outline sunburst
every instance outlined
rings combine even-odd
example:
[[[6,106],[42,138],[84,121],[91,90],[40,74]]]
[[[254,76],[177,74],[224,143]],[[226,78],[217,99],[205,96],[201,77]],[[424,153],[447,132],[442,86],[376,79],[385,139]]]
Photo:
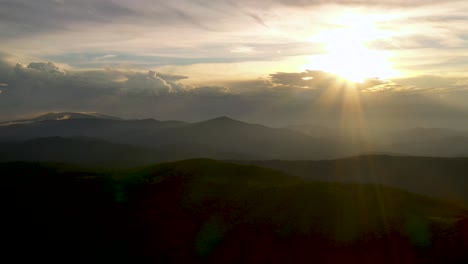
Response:
[[[320,70],[336,74],[352,82],[362,82],[369,78],[387,79],[398,75],[397,71],[393,69],[390,61],[391,55],[389,52],[369,49],[365,44],[370,41],[387,37],[389,34],[376,28],[372,21],[363,17],[343,17],[339,21],[340,28],[325,31],[309,39],[313,42],[322,44],[327,53],[310,57],[310,63],[303,68],[307,69]]]

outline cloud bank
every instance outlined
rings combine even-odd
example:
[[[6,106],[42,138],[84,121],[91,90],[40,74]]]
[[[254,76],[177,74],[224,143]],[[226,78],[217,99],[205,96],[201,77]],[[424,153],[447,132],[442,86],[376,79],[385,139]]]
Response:
[[[296,73],[277,72],[272,74],[267,78],[225,82],[215,86],[190,86],[183,83],[187,76],[150,71],[145,72],[124,70],[64,70],[50,62],[34,62],[24,66],[20,64],[12,65],[0,60],[0,118],[4,120],[18,118],[39,113],[55,111],[91,111],[132,118],[176,119],[190,121],[196,121],[226,115],[248,121],[280,126],[288,124],[330,122],[357,122],[357,118],[366,120],[370,123],[391,125],[395,123],[407,126],[430,125],[456,125],[467,116],[468,79],[431,76],[387,81],[372,79],[361,84],[351,85],[336,75],[318,71],[308,71]]]

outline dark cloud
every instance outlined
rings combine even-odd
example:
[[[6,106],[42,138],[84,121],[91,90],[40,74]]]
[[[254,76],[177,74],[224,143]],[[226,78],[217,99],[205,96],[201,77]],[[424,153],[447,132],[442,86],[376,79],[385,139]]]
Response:
[[[111,22],[116,19],[121,19],[127,17],[137,16],[136,12],[129,8],[110,1],[76,0],[57,1],[51,0],[36,0],[32,1],[24,0],[4,0],[0,2],[0,17],[2,33],[0,37],[5,38],[20,36],[26,34],[37,34],[46,31],[66,30],[70,26],[77,23],[89,23],[93,22],[100,23],[104,23]]]
[[[176,27],[180,25],[189,25],[207,30],[215,30],[216,24],[212,21],[221,19],[227,15],[237,14],[238,10],[227,9],[224,1],[209,3],[211,12],[196,12],[193,7],[197,4],[190,1],[179,0],[170,2],[163,0],[138,0],[130,4],[123,1],[101,0],[103,1],[87,0],[2,0],[0,4],[0,27],[1,31],[0,38],[6,39],[24,36],[29,36],[49,32],[65,32],[73,29],[91,27],[96,25],[118,23],[124,24],[143,25],[155,27],[167,26]]]
[[[273,74],[270,74],[271,81],[275,84],[283,85],[288,86],[295,86],[311,88],[321,88],[325,87],[334,86],[339,78],[339,77],[333,74],[328,73],[319,71],[306,71],[301,73],[285,73],[281,72]]]
[[[2,69],[7,72],[0,72],[0,83],[9,84],[2,87],[0,110],[5,116],[30,112],[45,111],[56,109],[91,109],[125,101],[127,97],[155,97],[170,93],[178,92],[187,88],[177,82],[184,76],[162,74],[150,71],[146,73],[127,71],[106,70],[84,71],[64,71],[52,63],[35,62],[25,67],[19,64]]]
[[[288,87],[295,87],[316,89],[320,90],[334,88],[341,88],[349,86],[353,86],[354,89],[363,90],[385,84],[387,82],[377,79],[368,79],[361,83],[351,83],[345,79],[337,75],[331,73],[320,71],[315,71],[307,70],[300,73],[289,73],[279,72],[274,74],[270,74],[270,80],[273,85],[278,85]]]
[[[167,81],[172,81],[172,82],[181,80],[189,78],[187,76],[179,75],[175,75],[159,73],[154,73],[155,75],[156,76],[161,78]]]
[[[451,120],[456,123],[465,118],[468,111],[466,104],[468,97],[468,79],[427,76],[417,78],[386,81],[372,79],[360,85],[350,85],[336,75],[318,71],[307,71],[299,73],[275,73],[264,79],[228,82],[217,86],[206,86],[192,87],[180,83],[187,76],[166,74],[152,71],[144,72],[113,70],[64,71],[52,63],[34,62],[25,67],[19,64],[15,66],[0,61],[0,65],[9,65],[0,68],[0,83],[5,84],[0,87],[0,119],[14,119],[21,116],[40,112],[57,111],[91,111],[135,118],[151,117],[161,119],[175,119],[193,121],[224,115],[248,121],[277,125],[296,123],[325,122],[338,122],[346,115],[351,123],[354,115],[364,114],[369,122],[397,122],[408,125],[425,123],[440,124],[441,120]],[[354,108],[347,107],[349,100],[353,100]]]
[[[7,80],[12,73],[13,72],[13,68],[11,64],[7,62],[7,57],[4,53],[3,55],[0,51],[0,82],[2,83],[6,83]]]
[[[43,72],[49,73],[64,74],[64,72],[62,71],[56,66],[52,63],[50,62],[46,63],[40,62],[32,62],[34,63],[30,63],[27,67],[29,69],[31,69]]]

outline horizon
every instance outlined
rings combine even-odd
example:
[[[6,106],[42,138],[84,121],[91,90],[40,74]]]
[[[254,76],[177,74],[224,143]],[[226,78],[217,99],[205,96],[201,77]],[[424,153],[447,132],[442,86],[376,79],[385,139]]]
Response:
[[[189,124],[193,124],[222,119],[236,121],[248,124],[265,126],[273,128],[297,128],[302,126],[306,126],[310,125],[315,126],[321,126],[329,128],[333,128],[333,123],[324,124],[322,123],[318,124],[313,122],[307,123],[302,123],[288,124],[277,126],[265,123],[257,122],[252,122],[244,120],[231,117],[226,115],[216,116],[210,117],[206,119],[194,120],[189,121],[187,120],[163,119],[159,119],[151,117],[130,118],[126,118],[105,113],[93,112],[80,112],[61,111],[57,112],[50,112],[38,113],[31,115],[27,115],[20,119],[8,120],[0,120],[0,124],[7,124],[17,122],[28,121],[49,115],[64,115],[65,118],[54,119],[52,120],[58,121],[70,119],[83,119],[78,117],[71,118],[66,115],[80,114],[94,116],[99,119],[115,119],[123,121],[144,120],[152,120],[160,122],[169,122],[173,121],[180,122],[184,122]],[[425,129],[436,129],[457,130],[461,132],[466,129],[461,128],[457,129],[448,127],[441,127],[419,126],[415,125],[417,126],[388,129],[388,131],[408,130]],[[357,125],[354,129],[358,129]]]

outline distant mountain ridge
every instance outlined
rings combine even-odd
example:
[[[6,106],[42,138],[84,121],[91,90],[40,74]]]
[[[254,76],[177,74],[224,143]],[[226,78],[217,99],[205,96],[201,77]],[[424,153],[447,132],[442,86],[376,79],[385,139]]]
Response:
[[[121,118],[113,116],[98,113],[94,112],[49,112],[51,113],[46,113],[33,118],[16,120],[3,122],[0,122],[0,126],[5,125],[25,124],[29,123],[54,120],[60,121],[58,120],[81,119],[102,119],[117,120],[121,120]]]
[[[468,132],[445,129],[418,128],[399,131],[386,137],[373,136],[369,138],[358,133],[347,135],[332,129],[323,129],[315,133],[309,129],[306,134],[297,129],[274,128],[263,125],[248,123],[223,116],[199,122],[191,123],[180,121],[161,121],[153,119],[126,119],[95,113],[60,112],[45,114],[32,119],[8,122],[0,124],[0,143],[17,142],[40,138],[62,137],[64,138],[81,137],[95,138],[113,144],[119,144],[161,151],[190,153],[191,156],[181,155],[186,158],[207,157],[217,159],[233,159],[237,158],[253,160],[269,159],[300,160],[333,159],[371,153],[391,153],[397,155],[436,156],[449,157],[468,156]],[[179,155],[171,156],[163,161],[171,160]]]
[[[42,121],[5,125],[0,127],[0,142],[23,141],[35,138],[62,137],[66,138],[79,136],[92,137],[118,144],[124,144],[148,148],[183,149],[196,154],[192,158],[200,157],[227,158],[224,154],[234,152],[236,157],[243,156],[252,158],[274,158],[293,159],[316,158],[324,156],[329,157],[335,156],[335,150],[328,147],[323,140],[318,140],[312,137],[284,129],[272,128],[256,124],[251,124],[225,117],[220,117],[196,123],[189,123],[177,121],[159,121],[151,119],[137,120],[86,118],[64,119],[56,119],[53,114],[53,120],[47,119]]]
[[[57,120],[78,119],[103,119],[120,120],[121,118],[113,116],[92,112],[56,112],[52,113],[48,113],[44,114],[32,119],[32,120],[36,121],[53,120]]]

